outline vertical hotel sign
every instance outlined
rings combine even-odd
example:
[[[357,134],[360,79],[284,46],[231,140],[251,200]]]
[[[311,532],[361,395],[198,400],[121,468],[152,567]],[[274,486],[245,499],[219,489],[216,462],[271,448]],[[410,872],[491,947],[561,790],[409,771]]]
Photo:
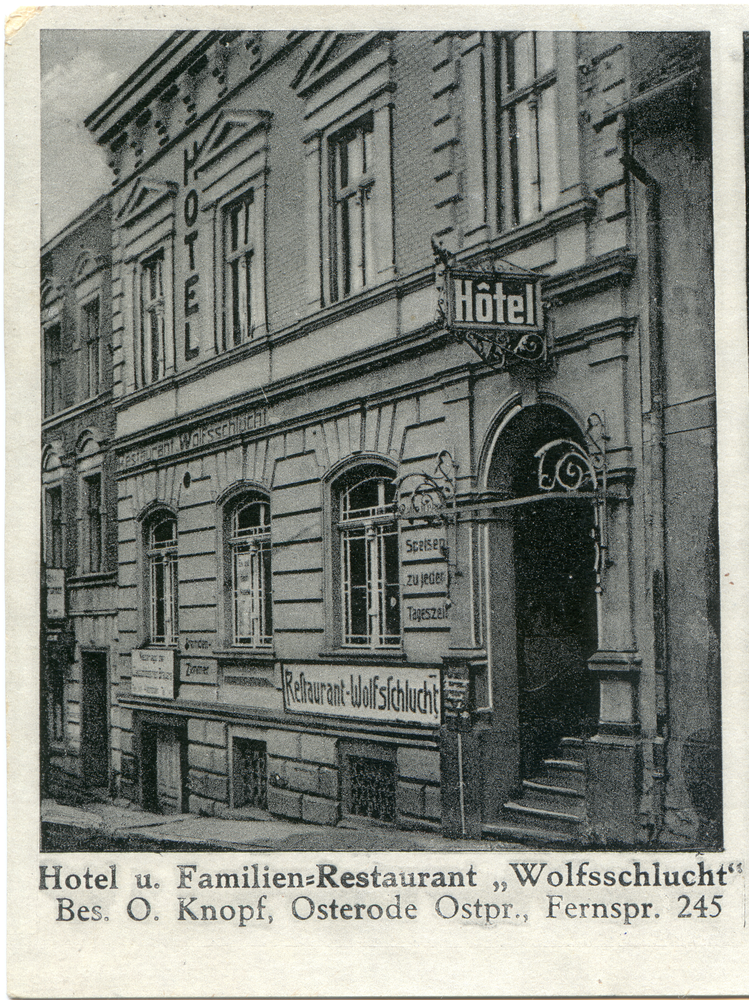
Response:
[[[502,367],[510,359],[540,361],[546,356],[543,308],[541,297],[541,276],[505,263],[503,269],[483,270],[449,266],[444,276],[448,327],[457,338],[466,341],[485,361]]]

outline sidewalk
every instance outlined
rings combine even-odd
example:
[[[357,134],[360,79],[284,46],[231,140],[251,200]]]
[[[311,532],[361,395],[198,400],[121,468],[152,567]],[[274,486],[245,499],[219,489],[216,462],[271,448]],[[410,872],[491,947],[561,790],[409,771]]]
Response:
[[[51,798],[42,801],[43,851],[175,851],[186,850],[231,851],[269,850],[276,851],[477,851],[518,849],[521,845],[494,841],[468,840],[449,840],[435,834],[348,822],[333,827],[281,820],[255,809],[253,818],[217,818],[183,814],[168,816],[149,813],[133,805],[126,806],[96,801],[77,806],[62,805]]]

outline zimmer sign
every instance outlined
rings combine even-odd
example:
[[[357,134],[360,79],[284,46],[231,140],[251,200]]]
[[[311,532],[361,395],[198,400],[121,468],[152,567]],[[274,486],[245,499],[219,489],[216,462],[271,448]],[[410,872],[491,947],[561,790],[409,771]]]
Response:
[[[372,667],[323,664],[284,664],[283,669],[283,688],[285,708],[289,712],[383,721],[395,721],[432,726],[440,725],[441,684],[439,671],[435,669]]]

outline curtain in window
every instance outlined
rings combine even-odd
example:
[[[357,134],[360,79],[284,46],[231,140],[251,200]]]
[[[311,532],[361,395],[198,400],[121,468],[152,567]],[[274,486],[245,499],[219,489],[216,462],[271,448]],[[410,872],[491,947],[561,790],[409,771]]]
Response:
[[[340,494],[340,520],[341,594],[343,617],[343,644],[376,647],[400,644],[400,608],[398,534],[394,511],[395,487],[391,481],[380,476],[373,476],[348,487]]]
[[[269,646],[272,640],[271,559],[270,523],[270,510],[268,502],[260,499],[238,504],[231,518],[230,546],[232,566],[233,640],[235,644],[254,646]]]
[[[150,640],[153,644],[172,645],[177,643],[178,635],[177,541],[177,526],[175,518],[164,518],[153,522],[149,530],[148,541],[149,582],[150,586]]]

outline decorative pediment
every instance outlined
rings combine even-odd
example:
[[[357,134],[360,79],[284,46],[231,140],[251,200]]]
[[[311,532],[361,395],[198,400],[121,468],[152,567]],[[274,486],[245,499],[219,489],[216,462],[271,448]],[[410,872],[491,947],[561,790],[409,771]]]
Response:
[[[306,97],[318,87],[322,86],[335,74],[379,44],[387,35],[382,32],[320,32],[314,40],[308,56],[291,85],[302,96]]]
[[[131,189],[122,207],[117,215],[117,223],[121,226],[130,226],[147,214],[166,199],[175,197],[179,186],[172,181],[163,181],[146,178],[138,178]]]
[[[76,284],[105,267],[109,264],[110,258],[108,254],[104,253],[98,253],[91,249],[87,248],[81,252],[76,261],[73,280]]]
[[[223,110],[214,120],[202,144],[194,150],[192,165],[196,176],[209,168],[221,157],[254,135],[259,135],[270,126],[273,113],[262,110]]]
[[[75,449],[77,458],[80,459],[92,456],[101,452],[107,440],[97,427],[86,427],[77,438]]]
[[[62,441],[56,441],[45,444],[42,453],[42,470],[44,474],[49,475],[61,472],[64,466],[62,455],[64,451],[64,446]]]
[[[59,283],[53,278],[46,276],[42,282],[40,296],[42,313],[52,310],[55,305],[63,296],[63,289]]]

